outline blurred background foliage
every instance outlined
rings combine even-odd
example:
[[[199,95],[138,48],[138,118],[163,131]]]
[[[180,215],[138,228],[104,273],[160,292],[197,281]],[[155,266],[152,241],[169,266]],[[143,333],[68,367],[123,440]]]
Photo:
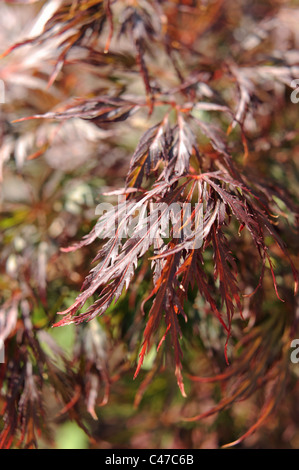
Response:
[[[35,120],[11,123],[17,119],[58,109],[60,103],[75,97],[91,97],[108,92],[115,96],[123,92],[144,95],[144,84],[136,66],[135,51],[127,37],[113,36],[108,54],[103,53],[109,32],[107,23],[96,43],[96,53],[83,43],[72,50],[61,70],[53,77],[60,38],[53,37],[41,44],[28,44],[3,57],[0,64],[0,79],[5,83],[5,102],[0,107],[1,242],[0,265],[0,319],[9,325],[9,333],[5,340],[5,364],[0,364],[1,445],[5,447],[78,448],[217,448],[238,438],[258,419],[263,402],[264,391],[258,387],[245,401],[233,401],[225,410],[199,421],[188,422],[183,419],[207,411],[218,403],[225,387],[223,383],[204,383],[193,381],[187,375],[211,376],[227,370],[223,352],[226,336],[213,316],[209,315],[206,303],[195,291],[188,296],[188,322],[182,325],[183,372],[187,398],[182,397],[176,383],[172,364],[165,362],[162,352],[153,347],[146,356],[140,375],[133,381],[145,321],[140,312],[141,303],[148,293],[151,280],[147,261],[139,265],[131,289],[100,318],[86,324],[53,329],[57,311],[62,311],[74,302],[98,249],[97,242],[72,253],[63,253],[59,249],[82,239],[96,222],[95,207],[106,200],[103,193],[123,186],[131,157],[142,134],[159,117],[157,109],[150,118],[146,111],[131,116],[129,127],[126,122],[99,125],[79,118],[65,121]],[[212,68],[216,74],[219,61],[232,60],[253,67],[252,73],[257,75],[260,60],[278,68],[283,59],[299,71],[299,13],[297,1],[270,0],[254,1],[237,0],[187,1],[148,2],[152,8],[162,3],[167,20],[169,41],[188,56],[189,72],[196,69],[200,60],[203,72]],[[245,121],[250,153],[245,162],[240,151],[240,134],[236,127],[230,137],[235,158],[245,172],[266,180],[274,187],[289,189],[291,207],[298,207],[299,141],[298,106],[290,101],[291,88],[288,75],[278,82],[265,76],[266,85],[259,91],[256,106],[260,106],[256,120],[250,117]],[[294,299],[292,274],[286,261],[270,240],[278,288],[285,302],[280,302],[275,295],[270,271],[266,273],[262,291],[251,298],[244,298],[244,321],[236,318],[229,348],[232,368],[234,347],[251,327],[258,327],[260,318],[273,319],[264,331],[265,348],[257,353],[261,361],[266,354],[282,354],[279,345],[285,331],[282,322],[290,325],[292,338],[298,337],[299,331],[293,319],[298,313],[298,305]],[[298,364],[292,364],[286,351],[288,374],[283,397],[265,422],[239,446],[246,448],[299,448]],[[51,11],[59,2],[53,1],[7,1],[0,4],[0,52],[40,32]],[[280,234],[288,247],[295,265],[298,266],[298,239],[294,226],[297,220],[278,196],[280,219],[289,218]],[[147,57],[152,77],[158,76],[161,87],[178,87],[179,81],[162,53]],[[252,273],[252,284],[240,281],[242,290],[247,294],[253,288],[260,269],[246,236],[236,241],[240,265],[247,263]],[[225,78],[214,84],[229,102],[233,100],[235,92]],[[206,270],[213,271],[212,257],[207,251],[205,261]],[[181,55],[177,53],[173,59],[184,73]],[[231,390],[242,377],[236,369]],[[118,12],[124,2],[112,2],[112,8]],[[201,118],[208,121],[210,114],[200,110]]]

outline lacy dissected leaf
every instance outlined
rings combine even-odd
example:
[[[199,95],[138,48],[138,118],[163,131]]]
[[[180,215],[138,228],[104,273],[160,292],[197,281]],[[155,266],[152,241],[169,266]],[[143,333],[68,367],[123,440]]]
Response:
[[[139,362],[134,377],[137,377],[143,362],[145,354],[149,349],[154,335],[161,323],[163,311],[165,312],[166,332],[159,343],[158,350],[165,338],[166,334],[170,331],[172,343],[174,351],[175,363],[175,372],[180,390],[183,396],[186,396],[181,371],[181,363],[182,353],[179,341],[181,334],[180,326],[179,325],[177,315],[181,312],[185,316],[182,306],[177,295],[178,286],[178,282],[175,275],[180,257],[176,255],[173,257],[169,257],[163,267],[160,278],[158,280],[155,287],[149,297],[156,295],[149,313],[147,324],[144,331],[144,338],[139,356]]]
[[[236,276],[238,271],[234,260],[232,256],[227,242],[222,232],[217,231],[214,226],[212,236],[214,252],[214,263],[215,269],[214,273],[215,279],[219,279],[220,286],[219,289],[222,301],[222,307],[225,303],[227,317],[228,329],[230,333],[231,328],[231,324],[236,305],[241,315],[242,309],[238,287],[237,285]],[[228,361],[225,348],[226,360]]]
[[[90,120],[96,124],[111,122],[117,122],[125,120],[139,109],[139,106],[135,104],[120,98],[104,97],[100,97],[87,100],[81,100],[81,103],[74,106],[67,107],[64,111],[50,112],[40,115],[35,115],[19,119],[18,122],[30,119],[47,119],[64,120],[74,118],[80,118]]]
[[[178,117],[178,126],[174,129],[173,134],[173,139],[172,144],[169,151],[169,163],[165,172],[165,179],[169,181],[172,175],[177,175],[181,176],[189,172],[189,165],[190,157],[194,148],[198,154],[198,151],[196,145],[196,140],[194,135],[190,127],[185,121],[180,114]]]
[[[178,115],[178,125],[174,127],[169,127],[168,116],[166,113],[164,120],[152,127],[144,133],[132,157],[127,178],[127,185],[130,187],[139,187],[141,186],[144,175],[148,177],[150,173],[158,170],[159,164],[162,161],[164,168],[159,178],[169,181],[174,177],[184,175],[188,173],[190,160],[193,150],[198,156],[198,151],[195,137],[191,129],[182,116]]]
[[[160,161],[165,161],[167,158],[167,148],[171,137],[167,129],[167,120],[153,126],[148,130],[147,130],[141,138],[131,159],[129,172],[127,178],[127,185],[130,187],[140,187],[145,173],[148,177],[150,171],[156,168]]]
[[[99,222],[97,228],[97,234],[101,234],[103,229],[106,236],[111,235],[111,231],[116,227],[116,232],[100,250],[94,261],[101,260],[86,279],[83,286],[83,291],[77,298],[73,306],[60,313],[66,316],[54,326],[61,326],[72,322],[80,323],[86,319],[90,320],[105,311],[111,303],[119,298],[123,290],[124,286],[128,287],[137,265],[138,259],[148,251],[160,229],[159,221],[164,213],[168,211],[168,205],[182,192],[184,185],[177,188],[174,192],[159,201],[164,204],[162,213],[156,217],[155,213],[146,217],[140,217],[137,224],[131,228],[132,232],[123,246],[120,241],[126,234],[133,216],[138,209],[144,207],[152,201],[155,196],[162,195],[168,187],[168,182],[160,183],[137,201],[131,200],[128,205],[121,206],[119,214],[119,207],[116,211],[112,210],[111,217],[105,215]],[[86,300],[101,288],[100,297],[86,313],[74,317],[75,313],[85,304]],[[107,220],[111,220],[113,227],[107,224]],[[86,244],[91,241],[87,237]],[[154,218],[151,224],[149,219]],[[126,213],[122,214],[124,209]]]

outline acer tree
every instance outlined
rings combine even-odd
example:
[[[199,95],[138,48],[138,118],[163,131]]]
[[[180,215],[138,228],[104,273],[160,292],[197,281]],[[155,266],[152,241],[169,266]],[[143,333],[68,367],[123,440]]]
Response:
[[[3,205],[2,230],[2,295],[0,339],[6,347],[0,375],[2,417],[0,445],[4,447],[54,445],[56,424],[72,418],[90,438],[91,447],[196,447],[229,445],[264,446],[262,430],[276,419],[282,419],[274,446],[293,446],[282,439],[283,422],[287,422],[291,441],[297,437],[295,394],[298,373],[290,360],[290,343],[298,334],[296,313],[298,193],[297,189],[298,155],[298,106],[290,98],[299,73],[296,2],[272,2],[194,1],[25,0],[4,2],[1,6],[3,29],[0,77],[6,88],[1,117]],[[124,429],[116,438],[108,427]],[[97,217],[99,204],[110,208]]]

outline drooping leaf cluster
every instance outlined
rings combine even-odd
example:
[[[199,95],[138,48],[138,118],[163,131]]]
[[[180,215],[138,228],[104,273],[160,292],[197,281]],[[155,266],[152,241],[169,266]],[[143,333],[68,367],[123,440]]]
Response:
[[[129,2],[103,0],[61,1],[51,0],[43,5],[38,19],[44,23],[41,33],[8,47],[2,58],[7,61],[7,82],[13,81],[14,70],[25,70],[40,88],[48,87],[50,107],[14,117],[14,124],[28,137],[25,144],[19,136],[3,137],[3,160],[7,159],[14,148],[24,146],[30,160],[56,148],[55,138],[69,123],[76,122],[78,133],[89,130],[90,141],[106,138],[108,143],[99,159],[108,161],[116,144],[118,133],[135,133],[136,124],[142,129],[126,164],[127,176],[107,194],[111,197],[121,196],[121,202],[102,215],[88,234],[75,244],[66,246],[71,237],[57,239],[64,252],[71,253],[96,246],[94,265],[82,284],[81,292],[71,304],[57,313],[64,315],[54,326],[76,324],[86,332],[84,322],[96,322],[97,317],[109,316],[126,295],[130,296],[146,276],[148,281],[132,323],[140,337],[133,339],[136,361],[134,378],[138,376],[152,347],[167,361],[170,354],[178,386],[186,398],[183,376],[184,351],[198,320],[190,311],[190,298],[201,304],[204,315],[201,322],[213,315],[224,331],[223,352],[227,370],[211,378],[194,377],[200,371],[189,371],[194,383],[220,381],[232,388],[213,408],[187,420],[201,419],[224,409],[266,387],[270,388],[259,419],[237,443],[257,429],[277,406],[288,381],[288,343],[296,327],[294,313],[291,309],[283,315],[272,314],[254,301],[255,296],[262,299],[269,291],[267,282],[271,278],[278,302],[291,302],[289,285],[286,299],[282,299],[284,289],[275,273],[275,259],[280,259],[293,278],[295,294],[298,286],[296,267],[290,255],[281,219],[287,216],[295,222],[299,208],[287,191],[256,163],[266,150],[269,169],[277,147],[291,149],[296,139],[295,133],[280,130],[279,137],[274,136],[275,116],[299,71],[299,59],[293,30],[287,28],[283,9],[273,10],[266,1],[262,4],[272,18],[255,20],[254,29],[221,28],[232,2],[169,2],[151,1]],[[53,341],[40,329],[33,335],[28,312],[28,295],[21,286],[10,303],[4,304],[5,327],[1,335],[3,342],[18,328],[24,353],[17,366],[5,371],[2,379],[7,381],[10,399],[4,406],[6,418],[1,445],[9,446],[20,428],[27,446],[35,441],[33,429],[41,418],[43,409],[37,383],[43,378],[45,365],[51,382],[70,413],[80,422],[79,404],[83,394],[88,410],[94,416],[101,383],[105,388],[103,403],[107,403],[110,380],[94,326],[78,346],[72,365],[64,356],[64,378],[41,349],[38,341]],[[66,79],[80,73],[81,66],[90,78],[91,90],[83,83],[82,95],[73,97]],[[290,43],[278,47],[279,28],[286,28]],[[136,395],[138,403],[154,374],[149,372]],[[23,393],[17,398],[16,376],[22,377]],[[44,273],[44,285],[37,295],[46,303],[46,277]],[[28,47],[33,59],[27,63],[21,51]],[[38,53],[45,70],[34,69]],[[235,357],[227,352],[236,341]],[[66,146],[58,152],[58,160],[63,159]],[[63,381],[70,384],[70,390],[59,385]],[[238,332],[240,323],[246,331],[243,335]],[[229,47],[221,48],[222,41],[228,41]],[[9,70],[15,54],[16,66]],[[238,2],[240,9],[245,9],[244,2]],[[33,350],[34,361],[27,351]],[[19,305],[21,319],[17,323]]]

